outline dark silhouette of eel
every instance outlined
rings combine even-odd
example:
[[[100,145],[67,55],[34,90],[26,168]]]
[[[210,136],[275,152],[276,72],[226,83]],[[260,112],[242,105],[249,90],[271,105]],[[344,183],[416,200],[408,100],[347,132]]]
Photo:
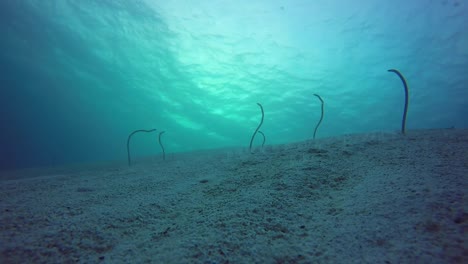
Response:
[[[161,136],[164,132],[165,134],[165,131],[163,131],[159,133],[158,142],[159,140],[159,145],[161,146],[163,155],[163,160],[165,160],[165,150],[163,145],[162,144],[161,140]]]
[[[151,132],[156,131],[156,129],[153,129],[149,130],[136,130],[131,133],[128,137],[127,142],[127,146],[128,162],[129,166],[131,166],[131,162],[130,149],[130,142],[131,138],[135,133],[142,132]]]
[[[404,86],[405,92],[405,100],[404,111],[402,121],[402,126],[401,130],[402,134],[405,134],[406,126],[406,120],[408,107],[409,95],[409,89],[405,78],[404,77],[398,70],[394,69],[389,69],[388,72],[393,72],[398,75],[398,76],[401,80]]]
[[[266,139],[266,138],[263,132],[259,130],[258,133],[262,135],[263,137],[262,147],[264,147],[264,146]]]
[[[257,133],[262,125],[264,120],[264,111],[262,105],[259,103],[256,104],[260,107],[262,113],[262,117],[260,122],[258,126],[252,136],[250,143],[249,150],[251,154],[253,152],[251,151],[254,138]]]
[[[317,130],[321,123],[323,119],[324,113],[324,102],[321,97],[317,94],[314,94],[314,96],[316,96],[321,102],[321,116],[319,121],[316,126],[314,131],[313,138],[314,139],[316,138],[316,134]]]

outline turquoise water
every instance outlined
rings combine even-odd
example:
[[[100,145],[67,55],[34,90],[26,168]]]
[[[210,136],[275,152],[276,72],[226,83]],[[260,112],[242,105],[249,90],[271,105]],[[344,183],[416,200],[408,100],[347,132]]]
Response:
[[[339,0],[293,1],[260,0],[246,1],[67,0],[2,0],[0,4],[0,114],[2,127],[0,137],[0,169],[61,165],[71,163],[127,159],[126,141],[129,134],[136,129],[159,129],[154,133],[137,133],[132,140],[132,153],[135,158],[162,154],[157,141],[158,132],[166,131],[162,138],[167,153],[234,146],[247,147],[262,115],[257,103],[263,104],[265,119],[261,129],[266,135],[266,144],[277,144],[311,139],[320,115],[320,101],[313,94],[319,94],[324,100],[325,115],[316,138],[372,131],[400,131],[405,93],[400,79],[387,69],[397,68],[407,79],[410,91],[407,130],[413,129],[468,126],[468,4],[463,1],[444,0],[392,1],[355,0],[352,5]],[[253,145],[260,145],[262,138],[257,136]]]

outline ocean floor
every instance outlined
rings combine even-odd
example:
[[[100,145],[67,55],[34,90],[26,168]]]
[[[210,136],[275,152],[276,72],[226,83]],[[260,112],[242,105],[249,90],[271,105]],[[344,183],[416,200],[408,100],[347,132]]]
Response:
[[[468,129],[411,130],[405,135],[394,133],[377,133],[350,135],[284,145],[266,146],[251,154],[245,149],[226,149],[169,155],[165,162],[160,156],[144,160],[135,160],[135,165],[117,164],[59,169],[0,172],[0,263],[306,263],[468,263]]]

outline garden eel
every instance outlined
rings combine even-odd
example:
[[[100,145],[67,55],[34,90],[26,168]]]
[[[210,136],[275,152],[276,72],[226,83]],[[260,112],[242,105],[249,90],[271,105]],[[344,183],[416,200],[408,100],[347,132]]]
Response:
[[[133,135],[138,132],[151,132],[156,131],[156,129],[153,129],[149,130],[136,130],[131,133],[128,137],[127,142],[127,146],[128,162],[129,166],[131,166],[130,148],[130,140]]]
[[[398,70],[394,69],[389,69],[388,72],[393,72],[398,75],[402,82],[404,86],[405,92],[405,103],[403,117],[402,122],[402,126],[401,130],[402,134],[405,134],[406,120],[408,107],[409,95],[409,90],[407,84],[407,83],[404,77]]]
[[[249,149],[250,153],[252,153],[251,148],[252,148],[252,144],[255,136],[262,125],[264,120],[264,111],[262,105],[259,103],[256,104],[260,107],[262,113],[262,117],[260,122],[258,126],[252,136],[250,143]]]
[[[264,146],[266,139],[266,138],[263,132],[259,130],[258,133],[260,133],[263,137],[262,148]]]
[[[159,133],[159,137],[158,140],[160,145],[162,149],[163,156],[163,160],[165,160],[165,151],[164,147],[161,142],[161,136],[164,132],[165,134],[165,131],[163,131]]]
[[[317,130],[323,119],[324,113],[324,102],[321,97],[317,94],[314,94],[314,96],[316,96],[321,102],[321,115],[320,119],[315,128],[313,136],[313,139],[315,139]]]

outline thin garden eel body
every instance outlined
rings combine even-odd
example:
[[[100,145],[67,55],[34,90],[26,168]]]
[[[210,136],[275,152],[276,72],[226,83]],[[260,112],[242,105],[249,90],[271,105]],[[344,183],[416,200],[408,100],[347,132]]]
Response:
[[[321,123],[323,119],[324,113],[324,102],[321,97],[317,94],[314,94],[314,96],[316,96],[321,102],[321,115],[320,119],[315,128],[313,136],[313,139],[315,139],[317,130]]]
[[[158,142],[159,140],[159,145],[161,146],[163,155],[163,160],[165,160],[165,150],[163,144],[162,146],[161,138],[162,134],[166,132],[164,131],[163,131],[159,133]]]
[[[264,146],[266,139],[266,138],[263,132],[259,130],[258,133],[262,135],[263,137],[262,147],[264,147]]]
[[[408,107],[409,101],[409,89],[405,78],[404,77],[398,70],[394,69],[389,69],[388,72],[393,72],[398,75],[398,76],[401,80],[404,86],[405,92],[405,100],[404,111],[402,121],[402,126],[401,130],[402,134],[405,134],[406,126],[406,120]]]
[[[250,143],[249,149],[250,153],[252,153],[251,148],[252,150],[253,139],[254,141],[255,136],[259,130],[263,123],[264,119],[264,111],[262,105],[259,103],[256,104],[260,107],[262,113],[262,117],[260,122],[258,126],[252,136]]]
[[[136,130],[131,133],[128,137],[127,142],[127,146],[128,162],[129,166],[131,166],[131,162],[130,149],[130,142],[131,138],[135,133],[142,132],[151,132],[156,131],[156,129],[153,129],[149,130]]]

